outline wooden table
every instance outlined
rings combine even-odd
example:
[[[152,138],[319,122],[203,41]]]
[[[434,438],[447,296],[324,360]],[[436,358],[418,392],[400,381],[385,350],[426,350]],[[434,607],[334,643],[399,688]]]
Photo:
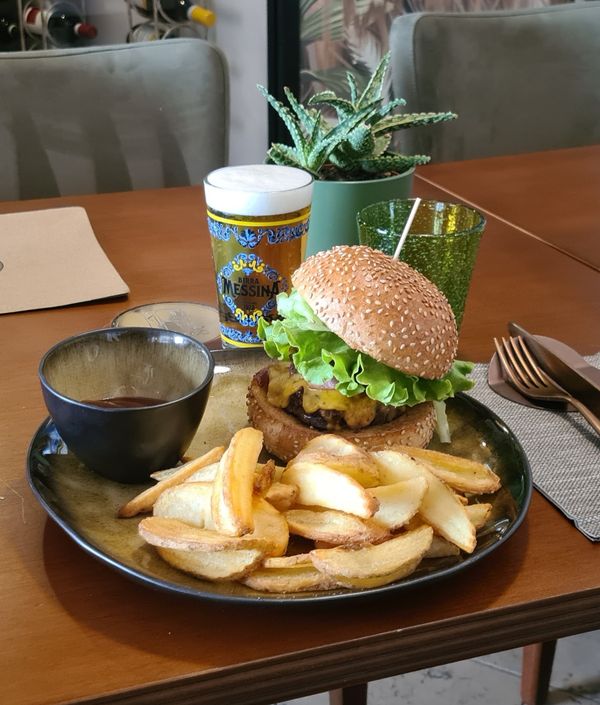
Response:
[[[406,595],[362,603],[290,608],[236,605],[207,602],[155,591],[134,583],[85,554],[44,513],[33,498],[23,474],[27,443],[46,414],[36,375],[39,358],[53,343],[71,334],[107,324],[121,309],[150,301],[184,299],[214,302],[214,288],[201,189],[178,189],[0,204],[2,212],[75,204],[86,208],[100,243],[131,288],[130,299],[0,316],[0,485],[0,626],[1,702],[13,705],[55,705],[66,703],[125,703],[129,705],[242,705],[265,704],[600,627],[600,548],[589,541],[557,510],[536,492],[526,521],[508,543],[463,574]],[[482,244],[461,336],[461,357],[478,361],[490,359],[493,335],[503,334],[508,320],[515,319],[533,331],[558,337],[587,354],[600,348],[598,329],[600,274],[491,216]],[[421,195],[443,199],[443,192],[423,182],[417,187]]]
[[[459,162],[429,165],[418,172],[420,178],[446,191],[445,201],[456,197],[459,201],[470,203],[488,215],[495,215],[526,235],[542,240],[600,272],[600,145]]]

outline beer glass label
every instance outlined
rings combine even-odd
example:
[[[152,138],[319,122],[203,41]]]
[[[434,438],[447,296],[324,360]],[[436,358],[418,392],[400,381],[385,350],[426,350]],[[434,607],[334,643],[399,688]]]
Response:
[[[223,218],[209,212],[208,226],[210,234],[217,239],[227,242],[233,237],[242,247],[256,247],[265,239],[270,244],[277,244],[295,239],[306,235],[308,231],[308,223],[304,214],[301,219],[295,218],[285,221],[266,223],[261,227],[256,227],[255,223],[240,224],[235,221]]]
[[[217,276],[217,286],[225,304],[237,322],[246,327],[256,327],[261,316],[268,317],[276,307],[275,297],[282,291],[287,291],[289,287],[287,279],[281,276],[277,270],[269,266],[258,256],[254,254],[240,253],[220,270]],[[263,300],[264,304],[260,305]]]

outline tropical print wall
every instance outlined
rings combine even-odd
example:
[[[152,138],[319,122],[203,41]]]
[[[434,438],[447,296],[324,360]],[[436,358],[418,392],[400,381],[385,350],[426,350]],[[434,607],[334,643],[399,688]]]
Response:
[[[352,71],[360,86],[364,84],[383,54],[387,51],[390,26],[395,17],[406,12],[435,11],[458,12],[529,8],[561,3],[566,0],[300,0],[301,19],[300,24],[301,49],[300,88],[303,100],[319,90],[329,88],[344,96],[348,90],[345,78],[347,70]],[[389,84],[387,88],[388,95],[392,89]]]

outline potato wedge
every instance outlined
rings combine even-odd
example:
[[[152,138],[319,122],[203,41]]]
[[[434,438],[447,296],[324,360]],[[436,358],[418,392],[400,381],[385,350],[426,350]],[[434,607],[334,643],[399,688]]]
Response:
[[[318,463],[298,461],[286,469],[281,478],[282,483],[296,485],[298,489],[297,503],[306,506],[317,506],[334,509],[364,518],[372,517],[377,510],[378,506],[377,500],[371,495],[358,482],[348,475]]]
[[[184,461],[181,465],[156,471],[150,474],[150,478],[151,478],[158,482],[167,478],[171,476],[181,468],[183,464],[186,464],[192,460],[192,459]]]
[[[201,468],[186,479],[186,482],[213,482],[218,466],[218,461]],[[150,475],[150,477],[158,481],[165,479],[171,476],[180,469],[180,467],[176,467],[155,472]]]
[[[152,545],[167,548],[172,548],[187,551],[195,550],[208,552],[229,550],[250,549],[258,549],[264,552],[271,547],[267,539],[261,536],[247,535],[239,537],[233,536],[227,536],[214,531],[193,526],[176,519],[168,519],[154,516],[142,519],[138,526],[138,530],[143,539]]]
[[[360,485],[366,488],[377,486],[380,482],[378,473],[362,463],[362,459],[358,459],[347,456],[336,457],[319,452],[309,453],[304,454],[302,451],[301,455],[288,463],[288,468],[293,466],[296,462],[307,463],[320,464],[345,474],[357,481]]]
[[[320,463],[351,476],[364,487],[372,487],[380,484],[377,466],[368,453],[363,449],[342,437],[331,434],[323,434],[312,439],[288,465],[289,467],[298,461]]]
[[[180,467],[175,472],[151,487],[147,489],[132,499],[119,509],[118,516],[124,518],[132,517],[143,512],[150,511],[161,493],[168,488],[181,484],[198,470],[219,460],[222,456],[224,452],[224,447],[215,447],[204,455],[191,461]]]
[[[184,550],[213,551],[251,549],[260,549],[265,556],[279,556],[285,553],[289,539],[288,525],[283,515],[260,497],[253,500],[254,531],[241,537],[232,537],[213,530],[191,525],[175,518],[167,518],[155,516],[142,520],[138,526],[139,533],[147,542],[157,546]]]
[[[327,590],[337,587],[335,580],[319,571],[312,564],[308,565],[302,563],[285,567],[259,568],[240,580],[243,584],[257,591],[276,593],[290,593]]]
[[[150,478],[159,481],[165,479],[173,474],[179,470],[181,466],[190,462],[196,458],[185,454],[180,460],[180,464],[174,467],[156,471],[150,474]]]
[[[434,534],[431,545],[424,557],[427,558],[436,558],[456,556],[460,554],[460,549],[455,545],[451,543],[442,537]]]
[[[408,521],[405,526],[405,530],[410,531],[420,527],[426,525],[421,516],[417,514]]]
[[[333,544],[328,542],[322,541],[315,541],[314,544],[315,549],[325,549],[334,548],[338,546],[340,544]]]
[[[214,581],[228,581],[238,579],[248,574],[261,563],[264,554],[259,549],[235,550],[226,550],[214,552],[180,550],[161,547],[157,547],[158,554],[168,563],[177,569],[203,579]]]
[[[175,519],[199,528],[215,530],[211,509],[212,483],[193,483],[185,482],[175,487],[169,488],[162,493],[154,504],[153,515],[162,518]]]
[[[186,482],[201,482],[210,483],[214,482],[218,469],[220,463],[216,462],[206,466],[202,468],[197,471],[186,480]]]
[[[296,508],[284,512],[291,533],[317,541],[323,541],[337,545],[342,544],[379,543],[389,537],[389,533],[384,527],[372,520],[359,518],[350,514],[330,509],[308,508]]]
[[[287,556],[267,557],[263,559],[262,567],[267,568],[285,568],[298,565],[313,566],[308,553],[302,554],[296,554]]]
[[[474,526],[476,530],[480,529],[486,524],[492,513],[492,505],[489,503],[477,503],[465,506],[466,513],[469,519]]]
[[[329,549],[315,549],[309,554],[315,567],[342,585],[353,588],[370,588],[389,584],[414,572],[429,548],[433,537],[433,530],[428,525],[412,530],[375,546],[371,545],[355,549],[345,546]]]
[[[371,453],[371,456],[377,464],[380,477],[380,486],[391,484],[419,477],[425,476],[422,464],[404,453],[393,451],[376,451]]]
[[[254,494],[263,495],[270,482],[274,482],[274,476],[278,469],[273,460],[269,460],[264,464],[260,463],[256,464],[254,480]],[[186,482],[213,482],[218,471],[219,463],[214,463],[194,473]],[[279,467],[281,473],[285,468]]]
[[[289,539],[289,531],[287,523],[283,514],[276,509],[268,502],[264,499],[255,497],[253,501],[253,510],[255,527],[253,533],[248,535],[266,538],[269,545],[265,553],[268,556],[283,556],[287,550]]]
[[[254,527],[252,498],[255,470],[263,442],[263,433],[247,426],[234,434],[229,446],[219,461],[219,467],[213,484],[212,507],[212,515],[215,526],[219,532],[231,536],[241,536],[251,532]]]
[[[396,530],[405,525],[418,511],[428,487],[428,483],[426,477],[416,477],[387,485],[383,485],[367,490],[379,501],[379,507],[372,520],[391,530]]]
[[[276,464],[274,473],[273,478],[273,482],[280,482],[281,480],[282,475],[285,470],[285,467]]]
[[[327,434],[320,434],[309,441],[303,448],[296,457],[301,457],[305,454],[319,453],[323,453],[329,456],[341,458],[343,457],[361,459],[364,465],[372,467],[373,472],[376,474],[377,470],[369,456],[365,450],[348,440],[332,433]]]
[[[265,496],[267,492],[272,485],[275,471],[275,464],[272,459],[263,464],[260,463],[256,465],[253,483],[253,494],[260,496]]]
[[[428,477],[429,486],[419,509],[419,513],[425,522],[431,526],[437,533],[467,553],[472,553],[476,545],[476,537],[475,528],[466,514],[466,508],[458,499],[451,489],[435,476]]]
[[[460,555],[460,550],[457,546],[446,539],[434,533],[431,545],[424,557],[425,558],[435,558],[455,556]],[[426,525],[418,514],[407,523],[406,528],[408,530],[413,530],[422,526]]]
[[[263,499],[267,501],[279,511],[283,512],[292,507],[296,502],[298,494],[298,489],[295,485],[278,482],[274,482],[268,490]]]
[[[476,494],[491,493],[497,491],[501,485],[500,478],[488,467],[475,461],[431,450],[406,446],[397,449],[419,460],[426,461],[429,465],[431,471],[440,479],[458,491]]]
[[[427,465],[419,462],[397,451],[380,451],[372,454],[375,458],[379,465],[381,475],[388,478],[408,475],[425,477],[428,483],[428,488],[419,508],[419,514],[426,524],[430,525],[437,533],[456,545],[467,553],[472,553],[476,544],[475,528],[468,518],[464,506],[450,487],[443,482],[429,470]]]

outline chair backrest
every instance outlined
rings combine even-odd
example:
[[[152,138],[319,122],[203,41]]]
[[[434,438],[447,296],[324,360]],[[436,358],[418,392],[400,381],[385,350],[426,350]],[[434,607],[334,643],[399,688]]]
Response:
[[[406,99],[409,112],[452,110],[459,114],[456,121],[411,130],[399,134],[401,148],[409,153],[429,153],[434,161],[447,161],[591,144],[600,142],[600,2],[587,2],[516,11],[406,14],[395,19],[391,28],[392,76],[394,95]]]
[[[0,199],[19,199],[197,184],[211,170],[227,163],[229,116],[229,85],[227,63],[220,50],[204,40],[182,38],[127,45],[0,54]]]

